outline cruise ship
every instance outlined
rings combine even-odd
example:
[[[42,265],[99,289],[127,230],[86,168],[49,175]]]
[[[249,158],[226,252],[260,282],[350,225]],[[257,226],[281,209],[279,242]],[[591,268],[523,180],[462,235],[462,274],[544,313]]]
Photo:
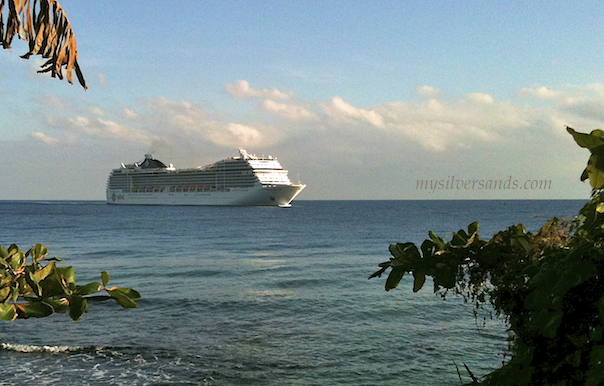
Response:
[[[292,183],[279,161],[272,156],[260,157],[247,153],[244,149],[240,149],[238,156],[230,157],[206,166],[188,169],[177,169],[172,165],[167,166],[159,160],[153,158],[151,154],[146,155],[144,161],[128,165],[122,163],[120,168],[112,170],[108,179],[106,193],[108,204],[127,205],[228,205],[251,206],[273,206],[290,207],[292,201],[307,185]]]

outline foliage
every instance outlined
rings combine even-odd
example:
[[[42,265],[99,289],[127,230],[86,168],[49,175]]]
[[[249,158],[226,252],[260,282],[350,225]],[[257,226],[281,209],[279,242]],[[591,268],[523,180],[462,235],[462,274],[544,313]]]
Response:
[[[567,128],[578,144],[590,150],[592,154],[581,179],[589,179],[593,189],[592,198],[570,223],[554,218],[547,221],[539,231],[533,234],[519,224],[497,233],[489,240],[481,239],[478,223],[469,224],[468,229],[452,233],[452,239],[446,242],[432,232],[419,248],[412,243],[390,244],[391,259],[378,265],[380,269],[369,278],[378,277],[390,269],[385,285],[387,291],[397,287],[406,272],[412,272],[414,279],[413,292],[420,291],[429,275],[433,279],[434,292],[444,297],[450,293],[462,296],[478,309],[489,303],[497,314],[504,316],[509,325],[511,358],[500,368],[485,377],[480,384],[487,385],[604,385],[604,188],[604,132],[598,130],[586,135]]]
[[[47,60],[41,67],[40,73],[50,72],[52,77],[63,79],[62,68],[65,67],[68,82],[73,83],[72,71],[74,70],[80,84],[86,89],[86,83],[77,60],[78,56],[76,40],[70,22],[59,3],[55,0],[7,0],[8,10],[4,13],[4,0],[0,4],[0,42],[3,48],[10,50],[12,41],[15,35],[28,42],[29,50],[22,58],[27,59],[32,55],[40,55]]]
[[[102,301],[114,298],[123,308],[136,308],[140,294],[132,289],[115,287],[108,288],[109,276],[106,271],[101,273],[101,282],[93,282],[82,286],[76,285],[74,267],[58,267],[57,262],[64,260],[56,258],[47,258],[48,249],[40,244],[38,244],[26,252],[22,252],[17,245],[12,245],[8,248],[0,247],[0,319],[10,321],[18,318],[45,317],[57,312],[62,313],[68,312],[72,320],[77,321],[88,311],[88,303],[92,301]]]

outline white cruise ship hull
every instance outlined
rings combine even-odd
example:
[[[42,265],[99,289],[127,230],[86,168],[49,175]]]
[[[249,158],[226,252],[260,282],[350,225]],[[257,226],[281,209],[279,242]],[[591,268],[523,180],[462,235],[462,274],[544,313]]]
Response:
[[[168,191],[158,192],[139,192],[133,193],[107,189],[107,203],[118,205],[168,205],[227,206],[277,206],[286,207],[290,206],[292,200],[307,186],[302,184],[280,185],[263,185],[258,183],[251,187],[234,187],[223,190],[199,192],[172,192]]]

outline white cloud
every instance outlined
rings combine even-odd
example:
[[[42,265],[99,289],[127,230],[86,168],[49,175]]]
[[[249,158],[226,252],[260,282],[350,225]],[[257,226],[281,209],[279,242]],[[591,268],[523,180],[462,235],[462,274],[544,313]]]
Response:
[[[563,94],[558,91],[550,90],[545,87],[539,87],[537,88],[524,88],[520,90],[519,95],[525,97],[540,99],[556,99]]]
[[[47,116],[31,135],[31,140],[47,146],[47,152],[69,158],[70,152],[62,151],[61,146],[77,142],[79,148],[108,151],[107,158],[123,160],[125,154],[142,154],[150,150],[163,160],[181,167],[205,164],[235,153],[237,147],[242,146],[254,152],[266,151],[285,159],[284,165],[303,181],[309,183],[308,198],[344,197],[364,189],[364,197],[370,197],[375,186],[380,185],[381,198],[423,197],[407,186],[414,178],[444,178],[453,174],[468,178],[528,173],[527,178],[537,178],[568,174],[575,179],[582,169],[588,156],[582,149],[575,148],[571,138],[564,131],[564,125],[569,125],[582,132],[604,127],[604,89],[602,85],[524,88],[511,100],[499,100],[486,93],[476,92],[456,97],[430,86],[422,86],[416,90],[421,102],[394,101],[373,105],[354,105],[339,96],[323,101],[276,100],[277,93],[267,89],[257,91],[238,81],[232,91],[243,97],[259,98],[258,109],[291,120],[281,127],[272,126],[275,115],[238,112],[237,120],[229,118],[230,111],[208,113],[201,104],[158,97],[143,105],[121,106],[116,110],[105,105],[89,106],[51,96],[37,97],[41,108],[35,112]],[[561,170],[570,158],[578,170]],[[106,179],[106,169],[96,179],[100,181]],[[558,192],[546,192],[553,198]],[[264,98],[265,94],[272,94],[272,99]]]
[[[469,93],[471,94],[467,94],[463,97],[472,103],[479,104],[492,104],[494,103],[494,99],[491,95],[483,93]]]
[[[251,88],[249,82],[243,80],[239,80],[234,84],[226,84],[226,91],[234,96],[239,99],[252,98],[256,98],[272,100],[286,100],[291,98],[292,94],[291,92],[287,92],[281,91],[275,88],[269,89],[257,89]]]
[[[176,128],[191,131],[203,131],[209,122],[208,114],[199,106],[188,101],[178,101],[170,100],[164,97],[159,97],[146,104],[152,111],[153,119],[157,122],[165,122],[165,129]]]
[[[148,143],[156,139],[156,136],[143,130],[131,129],[114,121],[102,119],[98,117],[74,116],[76,117],[61,117],[53,115],[48,115],[46,119],[47,124],[56,129],[63,130],[79,135],[87,136],[93,138],[112,139],[116,139],[128,141]]]
[[[240,146],[265,146],[273,144],[281,138],[275,129],[264,125],[262,129],[237,123],[221,122],[210,119],[209,115],[199,106],[187,101],[175,101],[160,97],[152,101],[147,105],[153,110],[151,119],[154,130],[161,131],[165,142],[173,142],[173,138],[169,138],[165,130],[169,131],[170,136],[188,136],[190,142],[197,143],[212,144],[218,146],[226,146],[236,148]]]
[[[510,102],[496,102],[489,94],[473,93],[465,96],[460,100],[448,102],[432,99],[424,103],[391,102],[376,107],[376,111],[384,118],[384,127],[393,134],[401,135],[416,142],[426,149],[434,151],[444,151],[448,149],[465,148],[481,142],[490,142],[501,140],[523,128],[527,128],[541,118],[541,114],[533,116],[527,109],[513,106]]]
[[[103,116],[104,114],[103,110],[99,107],[91,107],[89,111],[93,114],[99,116]]]
[[[135,112],[132,110],[128,108],[123,108],[121,114],[124,118],[135,120],[139,118],[139,115]]]
[[[353,121],[369,123],[373,126],[378,127],[384,127],[384,122],[383,118],[379,113],[372,109],[357,108],[346,102],[340,97],[333,97],[330,103],[319,103],[320,106],[329,117],[336,121],[349,122],[355,122]]]
[[[262,145],[263,141],[263,137],[257,129],[252,127],[239,124],[232,124],[234,123],[228,125],[220,130],[214,130],[207,133],[207,137],[215,144],[220,146],[235,147],[243,146],[244,147],[253,147]]]
[[[434,87],[425,85],[426,86],[421,86],[419,87],[415,90],[418,95],[429,98],[436,98],[441,93],[439,89]]]
[[[45,109],[54,110],[61,110],[66,108],[69,104],[64,99],[58,96],[54,95],[39,95],[34,98],[36,102],[42,105]]]
[[[593,85],[571,86],[565,86],[558,90],[549,89],[545,87],[529,88],[524,88],[518,93],[522,97],[540,100],[551,104],[551,108],[555,111],[571,115],[576,119],[586,119],[596,121],[589,124],[604,123],[604,85],[600,84],[591,84]]]
[[[62,116],[50,115],[46,122],[55,131],[76,134],[80,140],[98,138],[133,142],[141,144],[160,144],[176,148],[184,146],[195,147],[268,147],[287,140],[297,141],[323,137],[334,146],[345,137],[352,142],[345,147],[363,147],[367,138],[379,139],[385,143],[411,143],[429,151],[442,152],[463,148],[468,149],[487,143],[508,143],[523,135],[523,131],[563,134],[563,123],[583,127],[587,116],[591,118],[589,129],[598,128],[595,113],[601,114],[600,127],[604,122],[604,87],[589,86],[565,92],[543,88],[523,89],[520,94],[545,98],[553,107],[533,106],[498,101],[489,94],[477,92],[464,95],[456,100],[435,98],[441,91],[428,85],[418,88],[418,94],[432,97],[419,103],[395,101],[369,107],[356,107],[337,95],[328,102],[285,103],[266,98],[259,105],[260,110],[276,114],[291,120],[291,124],[281,127],[274,127],[264,122],[230,122],[226,119],[219,120],[211,116],[198,104],[188,101],[179,101],[158,97],[137,108],[123,107],[119,112],[103,111],[98,107],[73,109],[72,114],[64,110]],[[247,82],[239,81],[239,90],[247,90],[247,95],[279,94],[269,90],[252,90]],[[36,139],[49,145],[57,142],[37,135]],[[48,97],[48,103],[61,102]]]
[[[281,103],[266,99],[260,104],[260,109],[264,111],[269,112],[275,113],[291,120],[297,121],[314,120],[317,118],[317,114],[305,107],[300,105],[289,104]]]
[[[40,141],[49,146],[54,147],[58,146],[61,143],[58,139],[50,137],[45,134],[41,132],[33,132],[31,135],[35,140]]]
[[[108,83],[106,78],[105,74],[99,73],[94,73],[95,74],[98,80],[100,85],[103,86],[107,86]]]

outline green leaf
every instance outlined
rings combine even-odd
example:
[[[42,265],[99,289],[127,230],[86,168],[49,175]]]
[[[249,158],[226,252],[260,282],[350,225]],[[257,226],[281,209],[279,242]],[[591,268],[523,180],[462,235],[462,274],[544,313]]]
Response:
[[[52,297],[54,298],[49,298],[45,299],[45,303],[49,304],[54,310],[54,312],[58,313],[62,313],[67,311],[69,304],[68,300],[65,298],[56,298]]]
[[[604,165],[602,165],[604,162],[604,153],[602,152],[596,154],[595,153],[590,156],[587,166],[581,177],[583,182],[585,179],[585,177],[589,178],[591,187],[594,189],[601,189],[604,185]]]
[[[16,315],[16,313],[12,304],[0,304],[0,320],[10,321],[14,319]]]
[[[428,259],[434,256],[435,252],[435,243],[430,240],[424,240],[420,248],[422,252],[423,258],[424,259]]]
[[[37,271],[33,274],[34,278],[37,282],[39,282],[45,279],[55,268],[55,262],[52,262],[48,264],[43,268]]]
[[[33,251],[32,257],[35,262],[36,262],[43,258],[48,253],[48,249],[44,246],[38,243],[34,247],[32,253]]]
[[[395,258],[391,265],[399,265],[408,263],[415,264],[421,261],[421,256],[415,244],[411,243],[399,243],[395,244],[391,244],[389,247],[390,252]]]
[[[528,235],[524,234],[525,235],[516,236],[512,236],[510,239],[510,244],[514,247],[518,247],[522,248],[523,252],[524,253],[528,253],[531,249],[531,244]]]
[[[67,284],[74,284],[75,282],[75,272],[74,267],[70,266],[72,267],[67,267],[56,269],[60,270],[60,274]]]
[[[61,268],[57,268],[57,269],[51,272],[45,279],[40,282],[40,286],[42,287],[42,292],[45,297],[49,297],[54,296],[64,297],[68,295],[68,291],[63,285],[60,277],[57,271]]]
[[[5,259],[8,255],[8,249],[5,247],[1,247],[0,245],[0,258]]]
[[[118,290],[126,295],[132,299],[137,300],[135,299],[140,299],[141,297],[140,293],[132,289],[128,288],[118,287],[117,290]]]
[[[413,273],[414,279],[414,283],[413,292],[418,292],[423,286],[425,282],[426,278],[426,276],[424,272],[418,270],[414,270]]]
[[[451,244],[455,246],[465,246],[467,242],[467,236],[464,231],[461,230],[457,233],[453,233],[452,236]]]
[[[14,287],[12,287],[11,290],[11,295],[9,295],[10,300],[11,300],[14,302],[16,302],[19,296],[19,292],[18,288]]]
[[[567,131],[571,134],[579,146],[590,149],[591,154],[586,167],[581,176],[581,182],[589,178],[592,189],[599,189],[604,187],[604,131],[600,130],[595,130],[588,134],[578,132],[567,126]]]
[[[7,298],[9,295],[11,291],[11,288],[7,286],[0,289],[0,302],[4,302]]]
[[[103,288],[104,287],[109,283],[110,277],[109,279],[109,274],[105,271],[104,270],[101,274]]]
[[[25,258],[24,254],[20,251],[16,253],[9,257],[8,262],[11,268],[15,271],[16,271],[23,265]]]
[[[34,273],[30,270],[34,268],[31,265],[26,267],[26,273],[25,278],[28,284],[37,296],[41,296],[42,293],[38,281],[35,280]]]
[[[107,290],[110,296],[117,300],[118,304],[125,308],[134,308],[138,307],[138,306],[134,299],[133,299],[124,292],[121,290],[124,290],[119,288],[117,289],[111,290]]]
[[[468,227],[468,233],[471,235],[477,232],[479,227],[479,223],[477,222],[472,222]]]
[[[16,306],[20,312],[18,317],[24,318],[28,318],[32,317],[39,318],[48,316],[53,313],[53,308],[49,305],[42,302],[34,302],[27,304],[21,304]]]
[[[437,271],[436,275],[434,277],[434,283],[448,289],[455,287],[456,281],[456,274],[455,270],[450,267],[446,267]]]
[[[83,286],[77,286],[76,289],[75,293],[79,295],[83,296],[98,292],[101,290],[101,283],[97,282],[93,282]]]
[[[590,134],[582,133],[578,132],[571,128],[567,126],[567,131],[572,135],[576,142],[579,146],[584,148],[593,149],[599,146],[604,145],[604,132],[601,130],[593,130]]]
[[[73,321],[78,321],[82,316],[86,312],[88,312],[88,303],[86,299],[78,295],[72,295],[69,301],[69,312],[70,316]]]
[[[399,267],[394,267],[391,271],[386,281],[385,286],[385,290],[388,291],[397,287],[400,281],[404,275],[406,271],[403,268]]]
[[[96,302],[105,301],[111,299],[113,299],[113,297],[106,295],[96,295],[92,296],[87,296],[86,298],[88,302],[92,302],[90,301]]]
[[[443,239],[438,236],[432,231],[430,229],[429,234],[429,236],[438,248],[440,250],[444,250],[445,248],[445,244],[443,240]]]

